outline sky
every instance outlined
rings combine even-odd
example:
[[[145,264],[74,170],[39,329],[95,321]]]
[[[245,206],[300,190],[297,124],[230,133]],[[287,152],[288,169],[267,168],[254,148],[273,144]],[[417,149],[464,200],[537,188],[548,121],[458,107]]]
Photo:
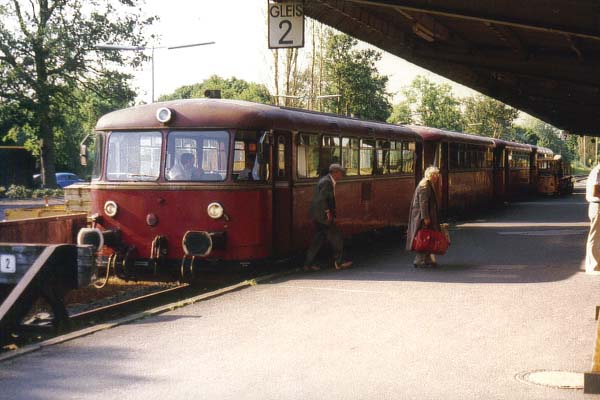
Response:
[[[267,0],[146,0],[145,13],[161,16],[160,20],[147,29],[148,46],[173,46],[214,41],[216,44],[180,49],[156,49],[154,54],[155,98],[172,92],[178,87],[200,82],[215,74],[223,78],[234,77],[248,81],[265,84],[272,91],[272,54],[268,48],[267,29]],[[380,74],[389,76],[388,90],[396,95],[418,75],[424,75],[438,83],[442,82],[451,84],[455,95],[463,97],[477,93],[467,88],[428,71],[388,53],[383,52],[382,60],[377,65]],[[135,84],[142,94],[140,100],[151,102],[152,70],[150,60],[136,74]],[[152,33],[159,38],[154,41],[149,38]],[[400,100],[401,96],[395,95],[394,103]],[[308,26],[308,20],[304,23]]]

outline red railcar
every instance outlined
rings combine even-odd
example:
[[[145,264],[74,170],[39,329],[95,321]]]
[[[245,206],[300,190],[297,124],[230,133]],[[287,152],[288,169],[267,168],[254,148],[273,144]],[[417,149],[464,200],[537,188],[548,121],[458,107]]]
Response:
[[[420,126],[411,126],[411,128],[423,138],[424,158],[424,167],[431,165],[437,166],[440,170],[442,178],[441,191],[438,202],[443,211],[460,211],[481,207],[488,204],[494,200],[494,184],[493,153],[495,145],[492,139],[484,137]]]
[[[306,248],[314,232],[308,211],[316,182],[323,170],[332,162],[339,162],[347,169],[347,175],[336,187],[339,227],[347,235],[388,226],[406,224],[411,196],[420,173],[422,140],[416,133],[405,127],[326,114],[239,101],[208,99],[194,99],[152,104],[116,111],[101,118],[96,125],[95,163],[91,187],[92,219],[97,230],[82,232],[81,241],[105,241],[100,257],[120,276],[160,275],[165,271],[178,280],[211,261],[242,264],[260,260],[286,257]],[[194,171],[191,175],[180,175],[184,157],[192,159]]]

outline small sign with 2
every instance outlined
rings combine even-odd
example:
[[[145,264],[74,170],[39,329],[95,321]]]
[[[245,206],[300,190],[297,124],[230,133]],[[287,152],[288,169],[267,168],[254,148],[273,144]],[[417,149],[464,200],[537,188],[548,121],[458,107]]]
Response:
[[[16,273],[16,259],[15,255],[1,254],[0,255],[0,273]]]
[[[304,5],[302,1],[282,1],[274,2],[268,1],[268,24],[269,48],[295,48],[304,46]]]

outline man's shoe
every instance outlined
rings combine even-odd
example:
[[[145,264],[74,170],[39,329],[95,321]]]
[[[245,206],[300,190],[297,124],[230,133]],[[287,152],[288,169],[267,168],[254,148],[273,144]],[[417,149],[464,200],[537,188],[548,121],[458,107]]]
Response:
[[[352,261],[345,261],[347,262],[337,263],[336,261],[335,266],[335,268],[338,270],[346,269],[350,268],[353,264]]]

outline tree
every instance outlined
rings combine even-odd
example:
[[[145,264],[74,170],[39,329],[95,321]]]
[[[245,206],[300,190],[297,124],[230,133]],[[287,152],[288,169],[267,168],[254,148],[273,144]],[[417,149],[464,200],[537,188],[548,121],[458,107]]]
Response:
[[[499,101],[483,95],[477,95],[464,99],[465,108],[463,115],[465,132],[496,138],[508,139],[510,132],[511,126],[518,116],[519,111]]]
[[[81,168],[79,161],[79,145],[88,133],[93,131],[97,120],[103,115],[115,110],[124,108],[132,105],[136,97],[136,93],[131,89],[128,83],[128,75],[117,73],[113,73],[94,82],[95,90],[84,88],[74,90],[75,107],[64,114],[59,128],[56,129],[55,136],[57,158],[56,163],[58,169],[73,171],[79,171],[85,174],[90,172],[91,163],[85,168]]]
[[[518,125],[514,125],[510,127],[510,128],[506,137],[502,138],[514,142],[537,145],[539,141],[539,137],[534,130],[529,127],[526,127]]]
[[[407,101],[403,101],[393,107],[392,113],[387,121],[388,123],[399,124],[410,124],[414,122],[410,105]]]
[[[357,40],[345,34],[336,34],[330,31],[327,38],[324,65],[325,90],[324,94],[340,95],[340,97],[327,102],[325,108],[328,111],[357,116],[361,118],[383,121],[387,120],[391,112],[390,95],[386,91],[388,77],[379,75],[375,64],[381,57],[381,53],[373,50],[356,50]]]
[[[412,82],[409,88],[405,89],[403,92],[408,104],[413,104],[414,114],[422,125],[444,129],[462,131],[463,124],[459,100],[453,96],[451,86],[447,84],[438,84],[433,82],[422,76],[417,76]]]
[[[566,141],[561,138],[561,131],[553,126],[535,118],[531,118],[528,122],[531,130],[539,137],[537,144],[539,146],[550,148],[556,154],[561,154],[566,161],[570,162],[575,159],[575,154],[573,153],[570,145]]]
[[[270,104],[272,100],[266,85],[245,81],[234,77],[227,79],[222,78],[214,74],[203,82],[190,85],[185,85],[178,88],[171,94],[161,96],[158,100],[163,101],[179,99],[198,98],[205,97],[204,90],[216,89],[221,90],[221,97],[225,99],[234,99],[250,101],[266,104]]]
[[[91,0],[9,0],[0,9],[0,101],[17,105],[31,117],[18,128],[25,130],[30,140],[39,141],[42,181],[45,186],[55,187],[55,168],[56,160],[55,137],[67,112],[75,108],[76,97],[72,95],[78,86],[97,91],[95,83],[114,73],[113,69],[129,60],[136,67],[144,58],[139,56],[129,59],[124,52],[108,52],[96,51],[96,45],[102,43],[127,43],[137,47],[145,45],[142,33],[143,28],[152,23],[155,17],[143,18],[141,8],[137,8],[135,0],[115,0],[111,1]]]

